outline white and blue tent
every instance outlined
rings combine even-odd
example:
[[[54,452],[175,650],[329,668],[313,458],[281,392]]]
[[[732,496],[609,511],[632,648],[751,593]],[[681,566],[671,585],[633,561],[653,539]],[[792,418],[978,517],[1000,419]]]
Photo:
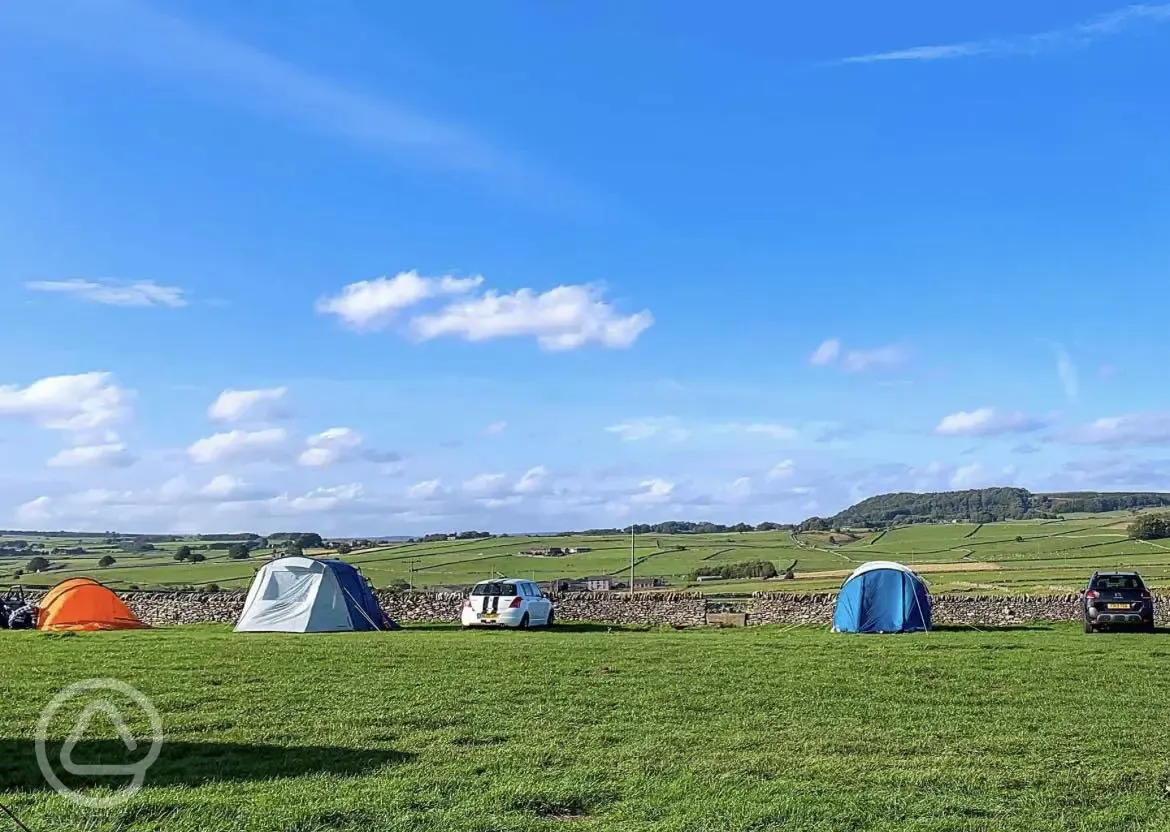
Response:
[[[837,598],[833,621],[833,632],[890,633],[924,631],[931,629],[931,602],[924,583],[919,576],[903,564],[886,561],[873,561],[860,565],[843,584]]]
[[[384,630],[393,627],[382,611],[369,584],[356,568],[344,561],[292,556],[272,560],[259,569],[249,589],[242,612],[235,628],[236,632],[291,632],[295,633]]]

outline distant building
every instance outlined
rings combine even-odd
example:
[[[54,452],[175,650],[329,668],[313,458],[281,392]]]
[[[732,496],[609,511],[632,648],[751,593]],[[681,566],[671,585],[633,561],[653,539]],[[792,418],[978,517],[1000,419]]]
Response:
[[[642,577],[644,578],[635,577],[633,582],[635,591],[656,588],[664,585],[664,581],[660,578],[654,577]]]
[[[557,547],[551,547],[549,548],[542,548],[523,550],[519,554],[526,556],[542,557],[555,556],[560,556],[575,551],[571,549],[565,549]]]
[[[591,551],[591,547],[577,546],[579,547],[569,547],[563,550],[567,554],[574,554],[583,553]]]
[[[582,578],[580,582],[587,591],[610,591],[614,585],[614,579],[610,576],[590,576]]]

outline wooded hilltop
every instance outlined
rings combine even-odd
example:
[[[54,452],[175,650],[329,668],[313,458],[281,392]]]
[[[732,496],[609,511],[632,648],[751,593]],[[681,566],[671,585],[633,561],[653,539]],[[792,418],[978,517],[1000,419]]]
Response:
[[[822,530],[853,527],[875,528],[920,523],[959,521],[986,523],[1009,520],[1054,519],[1068,513],[1093,513],[1170,506],[1170,494],[1146,492],[1076,492],[1034,493],[1022,488],[997,487],[960,491],[921,493],[904,492],[885,494],[867,498],[829,518],[812,517],[800,524],[800,530]]]

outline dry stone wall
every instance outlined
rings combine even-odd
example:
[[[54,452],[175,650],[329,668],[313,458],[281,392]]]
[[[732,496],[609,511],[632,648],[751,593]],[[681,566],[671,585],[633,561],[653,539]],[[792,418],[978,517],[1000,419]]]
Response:
[[[726,610],[746,614],[746,625],[777,624],[831,624],[835,594],[759,593],[736,602],[709,603],[703,596],[681,593],[581,593],[552,594],[558,621],[682,627],[693,627],[744,619],[720,615]],[[938,625],[1009,626],[1031,622],[1077,620],[1081,614],[1077,595],[1017,596],[1012,597],[941,595],[933,598],[933,622]],[[211,593],[133,591],[120,593],[132,611],[147,623],[156,626],[196,623],[234,623],[242,610],[245,593],[229,591]],[[454,593],[400,592],[379,589],[375,595],[390,618],[401,623],[458,622],[464,596]],[[1156,597],[1158,622],[1170,624],[1170,596]]]

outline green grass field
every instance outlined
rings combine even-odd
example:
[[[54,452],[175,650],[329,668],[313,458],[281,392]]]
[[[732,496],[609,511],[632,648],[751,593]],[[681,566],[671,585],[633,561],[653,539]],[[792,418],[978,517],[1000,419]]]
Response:
[[[1162,752],[1170,740],[1163,704],[1170,699],[1170,636],[1086,635],[1066,625],[986,632],[958,630],[901,636],[844,636],[813,628],[641,632],[582,625],[548,631],[478,632],[419,627],[392,633],[306,636],[238,635],[216,626],[58,636],[32,632],[0,632],[5,701],[0,711],[0,797],[32,830],[116,830],[322,832],[326,830],[771,830],[775,829],[969,832],[1170,828],[1170,762]],[[166,740],[141,792],[119,808],[80,809],[48,789],[34,762],[32,732],[42,708],[59,689],[94,675],[117,677],[147,693],[163,715]],[[118,761],[120,747],[109,733],[88,735],[75,748],[75,762]],[[80,701],[50,728],[50,760],[68,732]]]
[[[898,528],[881,535],[861,531],[848,534],[811,533],[794,537],[787,532],[761,532],[700,535],[643,535],[636,539],[635,575],[661,578],[669,587],[713,594],[744,593],[759,590],[832,591],[852,569],[866,560],[893,559],[919,567],[933,592],[1000,593],[1072,592],[1082,587],[1093,569],[1138,568],[1154,587],[1170,588],[1170,541],[1131,541],[1125,535],[1126,515],[1082,515],[1058,521],[922,525]],[[610,574],[621,580],[629,578],[629,539],[621,536],[519,537],[393,545],[346,555],[379,588],[401,580],[418,587],[459,586],[506,574],[540,580]],[[95,577],[117,589],[219,585],[224,588],[245,588],[269,551],[258,551],[248,560],[230,560],[222,550],[205,550],[208,560],[197,564],[175,562],[172,555],[179,542],[159,544],[159,552],[132,555],[110,550],[118,563],[105,569],[96,565],[105,550],[85,542],[56,539],[53,546],[86,545],[87,556],[52,558],[64,568],[21,578],[26,583],[50,584],[75,574]],[[695,570],[746,560],[768,560],[782,570],[796,560],[796,582],[725,581],[697,584],[687,578]],[[521,550],[555,546],[588,546],[592,551],[560,557],[521,557]],[[0,581],[13,580],[14,571],[26,565],[26,559],[0,559]]]

